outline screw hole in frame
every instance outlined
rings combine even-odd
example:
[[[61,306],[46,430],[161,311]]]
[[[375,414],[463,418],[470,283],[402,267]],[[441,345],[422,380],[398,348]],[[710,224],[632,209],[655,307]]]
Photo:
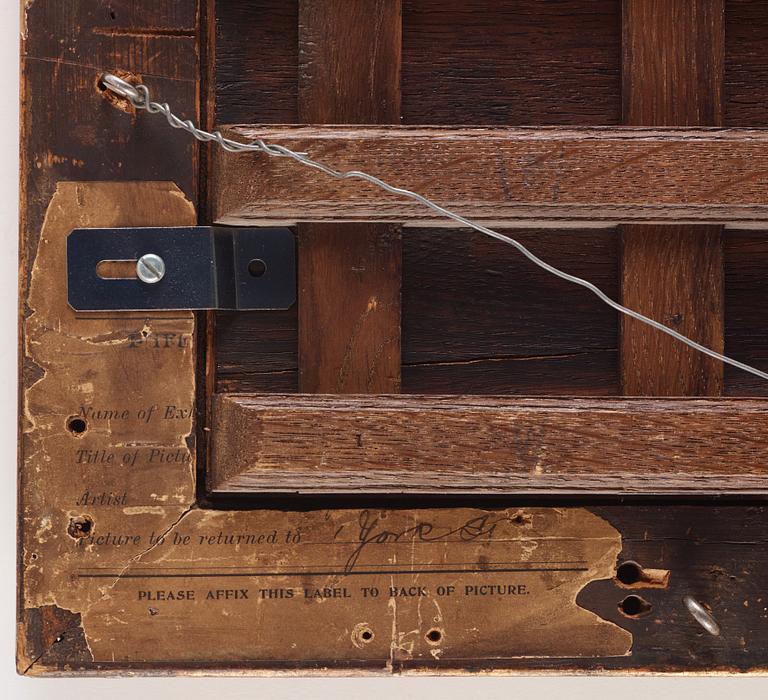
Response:
[[[83,435],[87,430],[88,426],[86,420],[79,416],[73,416],[68,419],[67,424],[67,428],[69,432],[78,437]]]
[[[632,618],[639,618],[647,615],[651,613],[653,607],[648,601],[637,595],[629,595],[620,602],[619,607],[620,612],[627,617]]]
[[[627,561],[618,566],[616,573],[616,577],[618,581],[626,585],[631,585],[636,583],[641,580],[642,574],[642,567],[634,561]]]

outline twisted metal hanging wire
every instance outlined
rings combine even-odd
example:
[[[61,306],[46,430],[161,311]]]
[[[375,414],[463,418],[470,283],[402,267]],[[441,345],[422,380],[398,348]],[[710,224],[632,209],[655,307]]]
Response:
[[[129,100],[134,107],[151,113],[164,115],[172,128],[184,130],[201,142],[214,142],[227,151],[235,153],[260,152],[273,157],[289,158],[305,166],[312,168],[338,180],[355,179],[366,181],[392,194],[412,199],[446,218],[514,247],[531,262],[553,275],[589,290],[608,306],[623,314],[670,336],[701,353],[768,381],[768,373],[722,354],[695,341],[665,325],[617,302],[592,283],[584,279],[570,274],[542,260],[517,240],[468,219],[411,190],[394,186],[371,174],[359,171],[339,171],[312,159],[305,153],[296,152],[279,144],[269,144],[260,139],[245,143],[226,138],[219,132],[209,132],[199,128],[190,120],[182,120],[174,114],[168,104],[151,101],[149,89],[143,84],[133,85],[112,74],[102,75],[102,84],[118,95]]]

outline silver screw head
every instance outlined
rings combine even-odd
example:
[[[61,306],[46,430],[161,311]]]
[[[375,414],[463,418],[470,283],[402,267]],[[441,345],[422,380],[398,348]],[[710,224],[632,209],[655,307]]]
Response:
[[[136,268],[137,277],[143,282],[147,284],[155,284],[162,280],[165,275],[166,269],[165,264],[162,258],[155,254],[145,254],[137,261]]]

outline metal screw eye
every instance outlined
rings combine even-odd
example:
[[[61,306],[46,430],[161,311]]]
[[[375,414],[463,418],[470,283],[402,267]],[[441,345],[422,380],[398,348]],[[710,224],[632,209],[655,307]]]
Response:
[[[687,595],[683,598],[683,602],[690,613],[699,624],[709,633],[714,636],[720,636],[720,628],[713,616],[696,600],[691,596]]]

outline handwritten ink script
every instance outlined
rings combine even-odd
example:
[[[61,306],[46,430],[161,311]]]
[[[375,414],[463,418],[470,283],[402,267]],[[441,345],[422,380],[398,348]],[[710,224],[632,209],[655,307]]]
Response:
[[[406,529],[391,530],[380,527],[380,518],[373,516],[369,510],[363,510],[358,519],[359,530],[358,539],[359,543],[345,563],[344,572],[349,573],[354,569],[364,550],[371,545],[414,541],[423,542],[435,542],[448,540],[455,537],[460,542],[471,542],[484,537],[491,540],[499,523],[507,521],[508,517],[499,517],[492,514],[484,514],[467,520],[457,527],[437,525],[429,521],[420,521]]]

